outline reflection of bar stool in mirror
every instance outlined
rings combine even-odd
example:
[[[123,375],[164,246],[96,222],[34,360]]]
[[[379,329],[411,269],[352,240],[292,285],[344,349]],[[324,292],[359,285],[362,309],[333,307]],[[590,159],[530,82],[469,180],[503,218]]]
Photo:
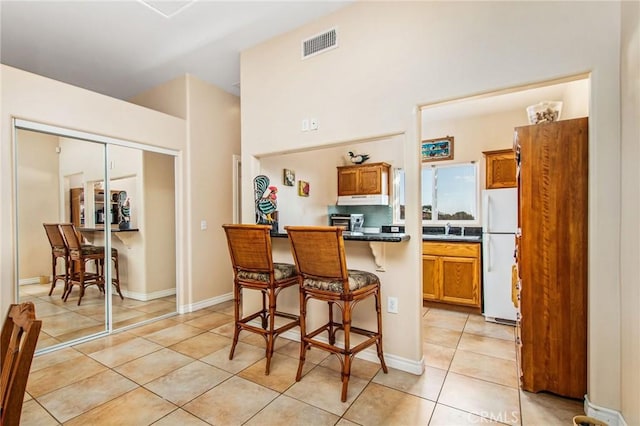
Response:
[[[66,292],[68,264],[69,262],[67,249],[61,232],[57,224],[53,224],[43,223],[51,248],[52,260],[52,276],[51,287],[49,293],[49,297],[53,292],[58,280],[62,280],[64,284],[63,293],[61,298],[64,298]],[[57,265],[58,259],[64,259],[64,273],[57,273]]]
[[[104,262],[105,258],[104,247],[91,245],[82,245],[75,228],[72,224],[60,224],[59,226],[68,250],[70,260],[67,275],[67,281],[68,283],[64,300],[67,300],[75,284],[80,287],[80,293],[78,303],[80,305],[86,287],[90,285],[96,285],[104,293]],[[116,278],[112,282],[121,298],[123,299],[119,284],[118,257],[117,250],[112,249],[111,258],[114,259]],[[96,267],[96,272],[88,271],[86,267],[88,262],[95,261]]]
[[[300,318],[301,340],[300,357],[296,380],[300,382],[307,349],[312,347],[328,351],[338,356],[342,367],[342,386],[341,401],[346,402],[351,365],[356,354],[370,346],[375,345],[382,369],[387,374],[387,368],[383,357],[382,338],[382,322],[380,292],[380,280],[375,274],[365,271],[347,269],[344,243],[342,235],[343,230],[339,227],[320,227],[286,226],[287,231],[299,276],[300,288]],[[372,331],[352,326],[352,312],[356,305],[373,295],[376,314],[377,330]],[[310,298],[328,302],[328,316],[325,324],[312,331],[306,330],[306,317],[307,303]],[[341,321],[334,320],[334,305],[341,310]],[[352,345],[351,334],[357,334],[365,338]],[[341,329],[344,337],[343,343],[336,343],[336,335]],[[328,343],[316,337],[326,332]]]

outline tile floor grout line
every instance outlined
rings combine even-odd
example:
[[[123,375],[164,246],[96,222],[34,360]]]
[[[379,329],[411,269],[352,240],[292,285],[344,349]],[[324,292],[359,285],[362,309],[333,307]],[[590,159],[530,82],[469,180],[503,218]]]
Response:
[[[460,408],[439,402],[447,380],[453,376],[448,373],[453,373],[468,378],[481,381],[497,388],[512,389],[510,386],[490,381],[480,377],[475,377],[464,372],[456,372],[451,370],[456,355],[465,352],[477,354],[493,359],[506,360],[503,358],[495,357],[491,355],[465,350],[460,348],[460,344],[465,334],[483,337],[498,340],[507,340],[480,334],[471,333],[465,330],[471,320],[471,316],[467,315],[463,329],[459,332],[455,348],[450,348],[443,345],[443,348],[453,349],[453,353],[448,361],[446,370],[438,367],[432,367],[423,363],[424,367],[436,369],[444,372],[444,376],[436,397],[434,401],[419,395],[415,395],[404,390],[399,389],[389,385],[374,382],[375,378],[380,374],[381,368],[378,366],[375,373],[366,380],[362,389],[349,404],[339,416],[316,405],[313,401],[309,402],[303,401],[285,394],[290,389],[298,382],[293,382],[281,391],[254,381],[250,378],[245,378],[241,376],[242,372],[253,367],[257,364],[264,361],[263,357],[244,367],[240,371],[234,372],[228,371],[219,367],[214,364],[209,364],[201,359],[218,351],[214,351],[199,358],[193,356],[187,353],[182,353],[170,347],[199,336],[203,336],[206,333],[212,333],[218,336],[229,339],[229,337],[213,330],[220,328],[227,324],[227,322],[210,329],[199,329],[203,331],[195,335],[187,337],[171,344],[162,344],[154,342],[146,337],[149,335],[161,330],[158,330],[140,335],[131,333],[131,339],[113,346],[105,342],[105,347],[99,350],[110,348],[114,348],[131,340],[139,338],[147,342],[155,344],[159,346],[159,348],[149,353],[117,365],[110,367],[91,357],[91,355],[82,352],[74,346],[70,347],[80,356],[83,356],[96,362],[105,367],[104,371],[80,380],[84,380],[109,370],[117,374],[121,377],[135,384],[133,389],[103,402],[76,416],[74,418],[84,414],[125,395],[130,392],[137,390],[141,388],[146,392],[169,403],[169,407],[176,407],[159,419],[155,419],[154,423],[179,410],[183,411],[189,415],[208,423],[195,414],[182,408],[197,399],[203,395],[235,377],[248,381],[276,393],[276,396],[267,404],[249,418],[245,423],[256,418],[257,415],[279,399],[283,395],[315,409],[334,415],[338,417],[337,423],[343,419],[352,422],[344,415],[351,410],[363,396],[372,383],[386,388],[392,390],[433,403],[433,409],[429,416],[428,423],[432,421],[438,405],[443,406],[461,413],[471,414],[485,420],[491,420],[493,419],[469,411],[466,409]],[[176,368],[144,384],[140,384],[115,370],[125,364],[155,353],[163,349],[168,349],[189,359],[188,366],[197,361],[229,374],[229,376],[211,388],[198,394],[183,404],[179,405],[166,399],[159,394],[146,387],[150,383],[160,378],[165,377],[180,369],[185,367],[185,365]],[[523,404],[522,397],[523,393],[517,387],[518,397],[518,402],[517,404],[518,416],[517,424],[526,425],[522,415]],[[324,357],[316,363],[307,360],[307,363],[311,362],[312,366],[305,374],[304,378],[319,367],[323,367],[334,373],[334,369],[322,365],[329,357]],[[42,405],[38,399],[31,396],[37,406],[43,409],[43,415],[48,415],[53,420],[59,423],[58,419],[54,416]],[[279,347],[281,349],[295,341],[283,338]],[[299,361],[299,357],[291,356],[287,353],[282,353],[277,350],[274,353]],[[264,349],[264,347],[254,344],[256,341],[244,342],[242,343],[256,348]],[[175,325],[184,324],[185,321],[176,321]],[[561,409],[567,411],[576,409],[570,407]],[[77,381],[58,389],[63,389],[79,381]],[[566,416],[566,412],[557,414]],[[428,309],[423,316],[423,319],[429,311]],[[423,343],[427,343],[424,339],[424,332],[423,335]],[[285,350],[291,352],[290,347]],[[470,407],[467,405],[461,405],[464,407]],[[516,369],[518,365],[516,358]],[[402,384],[398,387],[405,387]],[[561,417],[555,417],[557,420]]]

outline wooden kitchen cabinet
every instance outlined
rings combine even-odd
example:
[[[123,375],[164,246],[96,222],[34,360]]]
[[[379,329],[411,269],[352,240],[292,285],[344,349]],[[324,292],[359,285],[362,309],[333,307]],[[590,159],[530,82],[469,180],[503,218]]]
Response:
[[[390,165],[386,163],[372,163],[370,164],[338,167],[338,196],[365,195],[387,195],[390,193],[389,189],[390,181],[389,177],[390,171]]]
[[[502,150],[488,151],[483,152],[486,162],[486,189],[511,188],[515,188],[517,185],[516,174],[516,165],[515,152],[511,149],[506,149]]]
[[[533,392],[546,391],[568,397],[582,399],[587,391],[587,343],[588,215],[588,118],[517,127],[514,144],[519,156],[519,226],[522,234],[517,239],[517,266],[514,279],[515,302],[519,302],[517,329],[522,389]]]
[[[423,300],[459,305],[477,308],[481,307],[480,286],[480,243],[459,243],[423,242]]]

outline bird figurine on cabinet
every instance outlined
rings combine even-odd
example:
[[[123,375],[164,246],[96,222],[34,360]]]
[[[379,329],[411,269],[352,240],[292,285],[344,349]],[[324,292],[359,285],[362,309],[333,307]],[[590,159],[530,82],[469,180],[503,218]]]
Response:
[[[350,158],[350,161],[355,164],[361,164],[370,158],[371,157],[367,154],[361,154],[355,155],[353,152],[349,151],[348,154]]]
[[[273,224],[276,220],[274,217],[274,213],[277,209],[277,187],[269,185],[270,181],[268,177],[264,175],[259,175],[254,180],[255,207],[256,213],[256,223],[261,224]]]

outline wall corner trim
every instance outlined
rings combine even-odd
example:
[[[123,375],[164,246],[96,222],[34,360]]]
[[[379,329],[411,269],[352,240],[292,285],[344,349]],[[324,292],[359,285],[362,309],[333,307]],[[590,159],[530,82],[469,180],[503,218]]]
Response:
[[[584,406],[585,415],[593,417],[597,419],[606,422],[610,426],[628,426],[621,413],[618,411],[593,404],[589,399],[588,395],[585,395]]]

